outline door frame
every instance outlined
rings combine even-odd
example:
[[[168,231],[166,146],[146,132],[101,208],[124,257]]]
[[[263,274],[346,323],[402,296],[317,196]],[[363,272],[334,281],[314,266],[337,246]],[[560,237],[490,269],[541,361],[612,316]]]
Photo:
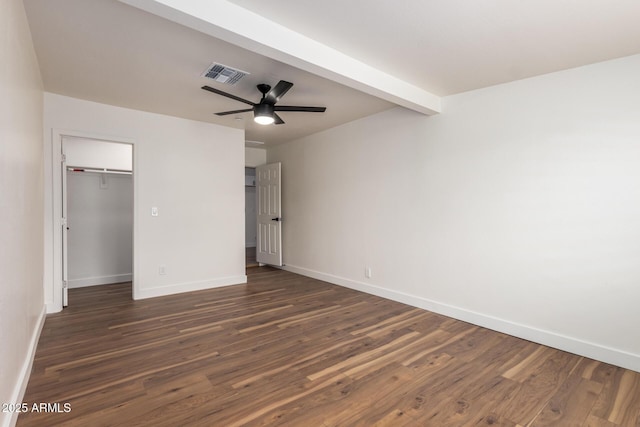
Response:
[[[138,211],[137,202],[138,198],[137,179],[137,159],[138,155],[136,141],[132,138],[112,136],[80,131],[59,129],[52,129],[51,140],[51,154],[52,209],[53,213],[52,224],[52,296],[53,300],[51,306],[46,308],[48,313],[59,312],[63,307],[63,274],[62,209],[63,198],[62,189],[63,184],[62,147],[62,138],[67,137],[72,137],[90,139],[116,143],[123,143],[132,145],[132,161],[133,169],[132,173],[133,197],[133,232],[132,241],[133,249],[132,272],[133,276],[132,289],[133,299],[137,299],[139,292],[137,277],[138,266],[136,244],[138,240]]]
[[[252,166],[245,166],[245,226],[245,248],[253,247],[257,247],[257,189],[255,175],[256,171],[256,167]],[[256,227],[256,236],[255,243],[251,242],[247,242],[247,222],[253,222],[253,226]],[[249,192],[253,192],[253,205],[254,211],[252,217],[248,219],[247,210],[247,204],[246,206],[247,195]],[[254,185],[247,185],[247,169],[252,169],[254,174]],[[247,243],[252,243],[254,246],[247,246]]]

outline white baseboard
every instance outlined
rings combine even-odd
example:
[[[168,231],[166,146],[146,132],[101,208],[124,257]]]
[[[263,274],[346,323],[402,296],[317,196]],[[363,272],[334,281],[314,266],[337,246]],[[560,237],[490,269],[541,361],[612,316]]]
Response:
[[[49,314],[60,312],[62,309],[62,307],[58,307],[53,301],[46,301],[45,304],[46,309],[46,313]]]
[[[46,317],[46,307],[43,306],[35,325],[24,360],[23,364],[20,370],[16,384],[10,399],[7,403],[19,403],[23,402],[24,395],[27,387],[39,339]],[[6,415],[2,424],[3,427],[15,426],[19,414],[14,412]]]
[[[144,289],[138,289],[134,286],[134,293],[133,297],[135,300],[169,295],[214,288],[232,285],[247,283],[247,275],[240,275],[201,281],[180,283]]]
[[[291,272],[381,297],[447,316],[510,335],[565,351],[640,372],[640,355],[609,347],[549,331],[513,322],[503,319],[457,307],[429,299],[392,290],[382,287],[304,268],[290,265],[285,265],[283,269]]]
[[[99,276],[83,278],[68,280],[68,284],[69,288],[78,288],[98,285],[118,283],[133,281],[132,280],[133,275],[130,273],[121,274],[104,276]]]

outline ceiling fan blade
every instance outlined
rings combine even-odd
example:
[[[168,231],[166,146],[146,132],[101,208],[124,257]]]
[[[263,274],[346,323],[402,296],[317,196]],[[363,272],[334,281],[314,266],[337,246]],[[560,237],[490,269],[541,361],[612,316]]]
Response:
[[[278,105],[274,106],[274,111],[278,111],[301,112],[324,112],[326,111],[326,107],[319,107],[297,106],[277,106]]]
[[[233,114],[242,113],[246,112],[253,111],[253,108],[249,108],[251,109],[247,109],[228,111],[224,112],[214,113],[215,115],[220,116],[224,116]]]
[[[256,104],[252,102],[236,96],[222,91],[205,85],[201,88],[208,91],[209,91],[213,93],[227,97],[234,100],[242,102],[248,104],[252,106]]]
[[[278,114],[275,113],[273,114],[274,118],[274,124],[277,125],[286,123],[282,120],[282,119]]]
[[[264,101],[266,103],[273,104],[277,103],[280,99],[293,85],[292,83],[286,81],[280,80],[275,87],[270,90],[265,96]]]

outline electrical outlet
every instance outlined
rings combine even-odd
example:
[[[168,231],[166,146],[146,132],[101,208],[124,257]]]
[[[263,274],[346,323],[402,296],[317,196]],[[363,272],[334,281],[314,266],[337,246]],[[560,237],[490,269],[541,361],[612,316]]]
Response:
[[[366,267],[365,270],[365,277],[367,278],[371,278],[372,276],[372,271],[371,267]]]
[[[160,276],[161,275],[166,275],[166,267],[164,265],[160,265],[158,271]]]
[[[157,217],[159,215],[158,208],[156,207],[152,207],[151,210],[151,216]]]

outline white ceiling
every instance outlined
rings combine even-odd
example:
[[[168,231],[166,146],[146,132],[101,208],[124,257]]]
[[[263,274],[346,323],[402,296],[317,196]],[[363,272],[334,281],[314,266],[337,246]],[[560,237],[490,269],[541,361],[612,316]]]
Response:
[[[640,53],[640,1],[635,0],[382,0],[317,1],[313,0],[228,0],[234,3],[384,71],[440,96],[458,93],[533,76]]]
[[[235,46],[113,0],[24,0],[46,91],[92,101],[246,129],[246,140],[276,144],[297,138],[393,107],[393,104]],[[261,83],[276,84],[280,79],[293,82],[294,86],[280,101],[281,105],[326,106],[326,113],[278,113],[286,123],[282,125],[261,126],[254,123],[251,113],[222,117],[214,116],[214,112],[242,109],[248,105],[202,90],[205,84],[255,102],[261,98],[255,85]],[[214,60],[252,73],[234,86],[225,85],[200,76]]]
[[[204,18],[195,19],[190,28],[114,0],[24,0],[46,91],[109,104],[232,126],[246,128],[246,139],[278,144],[393,107],[393,102],[404,106],[408,87],[420,95],[443,96],[623,56],[640,53],[640,2],[636,0],[445,0],[404,0],[400,2],[361,0],[340,1],[284,0],[180,0],[122,0],[156,13],[157,4],[174,3],[173,7],[205,8],[214,17],[222,5],[233,5],[246,13],[226,15],[223,20],[236,19],[235,28],[251,27],[255,13],[267,19],[275,33],[283,26],[290,32],[284,35],[299,49],[298,62],[280,54],[277,45],[260,45],[260,38],[269,39],[267,32],[228,38],[208,36]],[[260,99],[255,85],[262,82],[273,85],[282,78],[295,84],[279,104],[327,106],[327,113],[281,113],[286,125],[259,126],[253,123],[250,113],[220,118],[212,112],[245,108],[243,104],[200,90],[204,83],[253,101]],[[252,73],[236,86],[225,86],[199,76],[214,60]],[[303,39],[313,39],[365,66],[344,79],[339,65],[348,63],[340,56],[331,69],[331,55]],[[385,77],[387,73],[398,78],[383,79],[377,89],[374,77]],[[258,46],[248,50],[246,40],[254,36]]]

